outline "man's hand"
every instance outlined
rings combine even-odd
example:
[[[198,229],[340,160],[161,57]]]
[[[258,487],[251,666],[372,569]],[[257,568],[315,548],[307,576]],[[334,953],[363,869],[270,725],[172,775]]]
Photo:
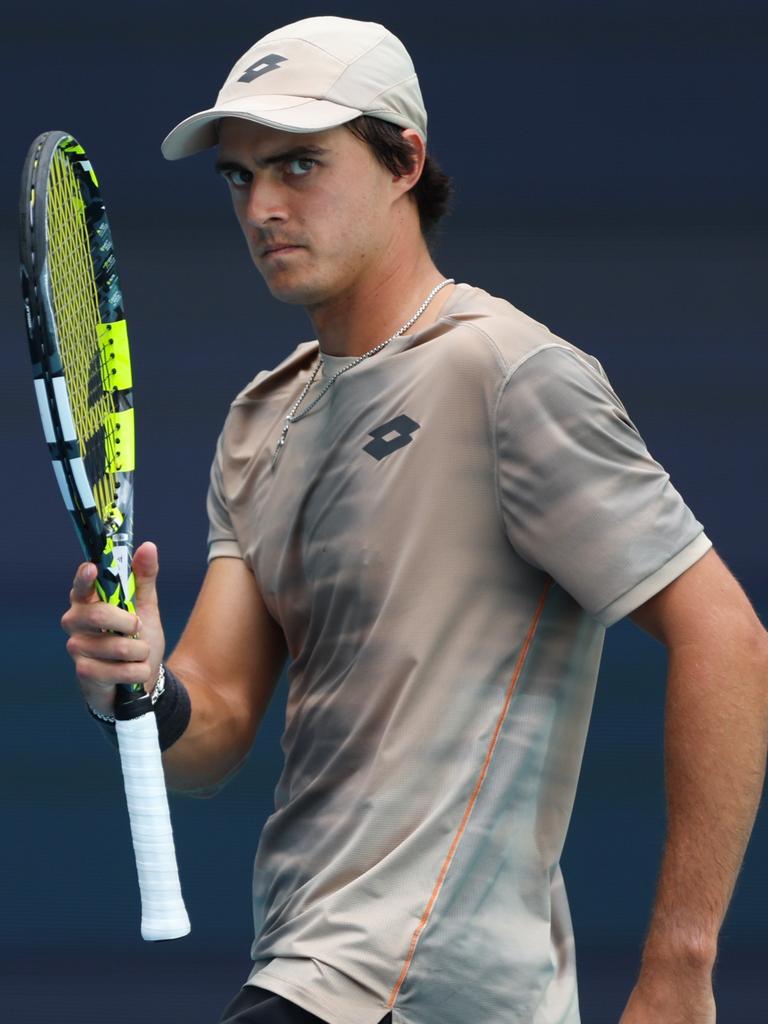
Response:
[[[716,1024],[716,1009],[713,991],[711,969],[695,967],[681,967],[677,970],[653,971],[643,969],[619,1024]]]
[[[135,614],[102,602],[95,591],[96,566],[92,563],[82,563],[78,568],[70,594],[70,607],[61,619],[62,628],[69,634],[67,649],[74,662],[82,694],[91,707],[104,714],[112,714],[114,709],[115,685],[123,683],[141,683],[149,693],[153,687],[164,652],[165,640],[159,613],[156,590],[158,567],[157,548],[148,541],[135,550],[133,569],[136,581]]]

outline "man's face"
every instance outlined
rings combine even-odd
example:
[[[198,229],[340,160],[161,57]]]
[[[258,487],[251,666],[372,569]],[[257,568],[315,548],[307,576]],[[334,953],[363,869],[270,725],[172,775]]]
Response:
[[[226,118],[221,121],[217,167],[228,182],[234,208],[254,262],[275,297],[285,302],[311,306],[348,292],[365,271],[381,261],[387,250],[395,225],[392,207],[399,194],[391,174],[377,162],[369,147],[343,126],[315,133],[294,133],[275,130],[239,118]],[[291,247],[273,252],[267,250],[279,245]]]

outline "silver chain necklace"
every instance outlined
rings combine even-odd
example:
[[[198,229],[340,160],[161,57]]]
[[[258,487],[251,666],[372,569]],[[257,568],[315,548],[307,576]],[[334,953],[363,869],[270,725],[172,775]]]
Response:
[[[296,413],[313,382],[323,362],[321,355],[312,375],[285,420],[281,435],[272,458],[271,466],[273,470],[279,455],[285,443],[286,436],[290,425],[305,416],[317,403],[330,388],[339,376],[359,363],[382,349],[392,341],[404,333],[420,317],[439,290],[451,283],[455,283],[455,279],[445,279],[434,288],[413,316],[391,337],[336,371],[318,396],[298,416]]]

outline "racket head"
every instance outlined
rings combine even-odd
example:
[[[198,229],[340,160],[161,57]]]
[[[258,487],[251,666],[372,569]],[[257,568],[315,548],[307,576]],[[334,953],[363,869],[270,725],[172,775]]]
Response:
[[[127,327],[111,231],[95,172],[82,145],[68,132],[52,131],[39,135],[30,146],[22,173],[20,212],[21,284],[37,402],[56,479],[86,558],[99,566],[96,585],[102,599],[133,611],[134,582],[130,569],[133,541],[133,479],[135,460],[132,377]]]

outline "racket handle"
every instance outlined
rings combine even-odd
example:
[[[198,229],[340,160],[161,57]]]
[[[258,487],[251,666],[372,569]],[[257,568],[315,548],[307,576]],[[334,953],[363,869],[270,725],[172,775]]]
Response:
[[[181,893],[166,789],[154,711],[128,720],[117,720],[116,729],[138,877],[142,908],[141,933],[144,940],[153,941],[177,938],[190,933],[190,923]]]

